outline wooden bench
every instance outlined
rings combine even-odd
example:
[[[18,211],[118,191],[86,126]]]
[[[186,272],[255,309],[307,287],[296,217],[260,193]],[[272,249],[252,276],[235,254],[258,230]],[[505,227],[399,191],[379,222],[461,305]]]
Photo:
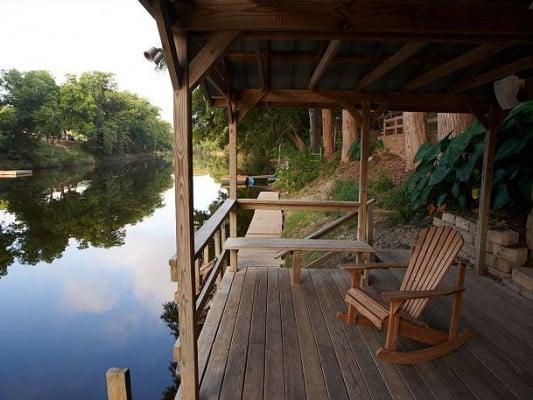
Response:
[[[286,250],[295,252],[294,256],[292,274],[292,285],[296,286],[300,284],[301,256],[301,251],[323,251],[341,253],[346,253],[369,254],[374,252],[373,248],[365,242],[350,240],[305,239],[266,238],[259,238],[239,237],[237,238],[228,238],[224,245],[227,250],[258,249]]]

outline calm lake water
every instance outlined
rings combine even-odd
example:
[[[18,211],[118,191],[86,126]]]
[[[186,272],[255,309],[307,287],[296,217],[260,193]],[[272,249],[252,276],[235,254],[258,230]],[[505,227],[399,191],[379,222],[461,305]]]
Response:
[[[164,303],[171,300],[176,286],[170,282],[168,259],[175,252],[174,223],[174,197],[170,163],[160,160],[77,172],[42,172],[33,177],[0,181],[0,399],[106,399],[105,372],[110,367],[130,367],[132,376],[133,397],[137,399],[161,399],[166,388],[173,385],[170,367],[171,348],[175,339],[164,321],[160,319]],[[220,186],[209,175],[194,177],[194,208],[205,213],[210,204],[219,197]]]

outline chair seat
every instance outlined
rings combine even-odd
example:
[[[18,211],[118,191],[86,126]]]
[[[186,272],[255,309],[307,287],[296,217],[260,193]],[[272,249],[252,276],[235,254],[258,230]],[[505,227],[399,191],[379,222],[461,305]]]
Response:
[[[345,301],[355,307],[358,313],[365,317],[374,324],[376,328],[381,329],[384,321],[388,318],[388,310],[381,304],[359,288],[350,288],[345,297]]]

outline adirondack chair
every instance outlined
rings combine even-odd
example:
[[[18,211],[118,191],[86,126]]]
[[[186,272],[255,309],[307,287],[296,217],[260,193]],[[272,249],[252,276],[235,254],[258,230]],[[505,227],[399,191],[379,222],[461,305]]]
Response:
[[[344,298],[349,308],[347,312],[338,314],[337,318],[349,324],[370,325],[386,332],[386,343],[384,348],[380,348],[376,353],[379,358],[392,363],[409,364],[428,361],[447,354],[463,345],[472,335],[469,331],[457,332],[465,270],[464,264],[460,262],[455,289],[442,289],[438,287],[462,246],[464,241],[457,231],[448,227],[432,227],[421,230],[411,253],[409,265],[389,263],[373,263],[349,265],[342,267],[351,274],[351,287]],[[380,268],[384,269],[397,268],[407,268],[403,281],[398,291],[381,293],[381,298],[385,303],[376,300],[359,287],[360,278],[363,271]],[[432,297],[454,295],[449,332],[445,332],[428,326],[418,320]],[[402,352],[396,350],[399,335],[433,346],[419,350]]]

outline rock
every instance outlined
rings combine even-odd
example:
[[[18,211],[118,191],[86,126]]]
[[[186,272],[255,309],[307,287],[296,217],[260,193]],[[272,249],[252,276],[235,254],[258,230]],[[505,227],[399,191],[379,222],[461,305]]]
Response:
[[[456,221],[456,217],[455,215],[450,213],[444,212],[442,215],[442,220],[450,224],[451,225],[455,225]]]
[[[512,263],[517,263],[521,265],[526,264],[528,257],[528,249],[525,247],[506,247],[494,244],[493,249],[493,254],[498,257],[506,260]]]
[[[449,224],[441,219],[434,217],[433,220],[433,225],[436,226],[449,226]]]
[[[510,231],[512,230],[499,231],[493,230],[489,230],[487,236],[489,241],[495,244],[503,246],[513,246],[519,244],[519,236],[518,232]]]
[[[513,268],[512,277],[513,281],[525,289],[533,292],[533,268],[523,267]]]
[[[506,273],[494,268],[489,267],[488,270],[488,271],[490,274],[502,279],[506,279],[511,278],[511,274],[510,273]]]
[[[523,266],[523,263],[514,263],[502,258],[497,258],[495,257],[494,267],[503,272],[510,273],[512,272],[513,268]]]
[[[464,231],[468,231],[467,232],[471,230],[471,222],[464,218],[459,216],[456,216],[456,221],[455,223],[457,227],[458,228]]]
[[[463,238],[465,244],[472,245],[476,244],[475,243],[475,234],[474,234],[470,231],[465,231],[461,230],[460,232]]]

